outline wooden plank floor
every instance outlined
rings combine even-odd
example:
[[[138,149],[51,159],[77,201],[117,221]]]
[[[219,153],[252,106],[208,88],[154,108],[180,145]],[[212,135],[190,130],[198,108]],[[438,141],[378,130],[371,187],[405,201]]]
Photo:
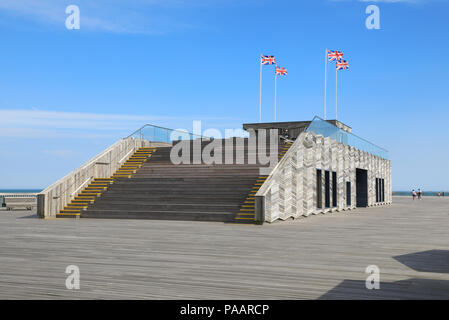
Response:
[[[298,220],[260,226],[202,222],[79,219],[75,220],[40,220],[29,212],[12,212],[0,211],[0,299],[63,299],[293,299],[373,298],[412,299],[418,298],[449,299],[449,198],[429,198],[413,202],[410,198],[396,197],[393,205],[315,216]],[[365,267],[376,264],[381,270],[381,290],[365,290]],[[67,290],[65,286],[65,267],[73,264],[79,266],[81,275],[81,290]]]

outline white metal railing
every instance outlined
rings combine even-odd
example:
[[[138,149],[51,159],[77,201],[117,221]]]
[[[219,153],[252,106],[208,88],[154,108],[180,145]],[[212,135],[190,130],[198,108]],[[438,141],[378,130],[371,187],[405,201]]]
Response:
[[[95,177],[92,176],[90,177],[75,190],[71,195],[72,197],[76,194],[88,183]]]
[[[126,159],[130,156],[129,155],[135,150],[131,150],[130,152],[126,154],[123,158],[119,160],[119,163],[121,163]]]

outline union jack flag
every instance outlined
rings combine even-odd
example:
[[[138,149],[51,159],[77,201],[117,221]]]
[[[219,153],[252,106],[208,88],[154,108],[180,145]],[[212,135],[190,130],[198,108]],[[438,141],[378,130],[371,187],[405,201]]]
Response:
[[[287,69],[283,67],[276,67],[275,70],[275,75],[287,75]]]
[[[338,61],[342,59],[343,57],[343,52],[341,51],[336,51],[328,50],[328,61]]]
[[[261,55],[261,64],[263,65],[272,64],[276,64],[276,61],[274,56],[269,56]]]
[[[347,61],[345,60],[340,60],[342,61],[337,61],[336,66],[337,70],[344,70],[349,69],[349,65]]]

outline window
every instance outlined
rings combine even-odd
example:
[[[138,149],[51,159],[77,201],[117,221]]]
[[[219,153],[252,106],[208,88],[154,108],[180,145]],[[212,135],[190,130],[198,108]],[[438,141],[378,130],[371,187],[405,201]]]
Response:
[[[377,178],[376,178],[375,182],[376,198],[376,203],[379,202],[380,195],[379,188],[380,184],[379,186],[379,180],[381,179]]]
[[[317,203],[317,208],[322,208],[322,171],[319,169],[317,169],[316,172],[316,185]]]
[[[346,204],[347,206],[351,206],[351,182],[347,181],[349,182],[346,182]]]
[[[385,187],[384,189],[385,180],[383,179],[381,179],[381,202],[384,202],[385,200]]]
[[[376,203],[383,202],[385,201],[385,188],[384,183],[385,185],[385,179],[381,178],[376,178]]]
[[[328,208],[330,207],[330,173],[329,171],[325,171],[325,207]]]
[[[336,172],[332,172],[332,203],[333,207],[337,207],[337,174]]]

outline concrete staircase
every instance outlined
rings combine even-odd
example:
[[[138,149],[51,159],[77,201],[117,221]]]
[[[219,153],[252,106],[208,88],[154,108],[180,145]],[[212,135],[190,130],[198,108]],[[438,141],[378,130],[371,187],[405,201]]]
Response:
[[[267,177],[259,175],[260,164],[248,164],[247,158],[251,155],[245,142],[243,153],[244,164],[184,164],[176,165],[171,162],[170,157],[171,147],[158,147],[156,151],[152,153],[151,158],[147,158],[149,154],[141,157],[136,153],[132,158],[141,161],[137,167],[131,167],[133,161],[127,160],[127,166],[118,170],[100,194],[96,194],[94,202],[84,202],[77,212],[82,218],[141,219],[186,220],[231,222],[246,223],[254,223],[255,213],[255,201],[254,196]],[[278,152],[280,159],[292,143],[279,144]],[[238,148],[234,146],[234,158]],[[204,141],[202,148],[209,143]]]
[[[55,216],[58,218],[73,218],[80,217],[81,211],[87,209],[89,205],[92,205],[96,200],[104,192],[114,183],[115,179],[122,178],[130,178],[152,154],[157,148],[140,148],[109,178],[96,178],[92,180],[87,187],[86,187],[69,203]]]

